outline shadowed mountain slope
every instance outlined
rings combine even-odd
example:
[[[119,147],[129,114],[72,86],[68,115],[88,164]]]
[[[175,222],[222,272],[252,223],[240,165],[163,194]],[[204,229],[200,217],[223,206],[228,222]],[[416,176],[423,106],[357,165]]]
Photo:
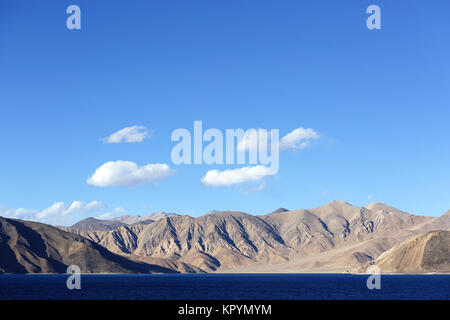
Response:
[[[80,267],[82,273],[141,273],[164,272],[175,272],[171,269],[146,263],[132,261],[109,251],[103,247],[81,236],[41,223],[4,218],[0,217],[0,273],[65,273],[69,265],[76,265]]]

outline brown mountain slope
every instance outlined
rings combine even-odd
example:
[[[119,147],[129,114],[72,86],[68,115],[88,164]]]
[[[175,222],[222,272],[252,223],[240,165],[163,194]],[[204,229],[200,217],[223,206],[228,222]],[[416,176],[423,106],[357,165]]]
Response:
[[[281,264],[271,264],[257,263],[247,266],[239,266],[234,269],[222,270],[226,272],[345,272],[372,260],[388,249],[418,232],[414,230],[434,218],[411,215],[386,205],[377,203],[366,207],[356,207],[341,201],[335,201],[314,209],[292,211],[279,214],[270,214],[263,217],[272,223],[286,243],[299,253],[289,257],[289,261]]]
[[[418,216],[403,213],[397,215],[397,210],[385,205],[378,204],[374,209],[354,206],[342,201],[333,201],[323,206],[312,209],[270,214],[262,218],[275,225],[281,238],[289,245],[297,250],[308,254],[326,251],[334,248],[362,242],[373,238],[381,234],[386,237],[397,234],[401,230],[420,225],[430,220],[426,217]]]
[[[57,227],[61,230],[68,232],[77,234],[84,237],[97,243],[101,243],[101,241],[111,232],[109,231],[90,230],[82,229],[76,229],[69,227]]]
[[[144,227],[139,236],[137,246],[133,252],[134,255],[159,257],[170,256],[176,254],[191,261],[198,260],[203,267],[212,256],[222,266],[231,267],[237,265],[252,263],[256,261],[285,261],[289,250],[270,224],[258,217],[239,212],[223,212],[215,214],[194,218],[188,216],[172,217],[161,219],[150,225]]]
[[[181,263],[186,263],[208,271],[215,270],[220,266],[232,267],[238,265],[252,263],[259,260],[268,261],[268,259],[278,262],[287,260],[283,256],[287,249],[269,224],[260,218],[239,212],[222,212],[211,215],[207,215],[197,218],[186,216],[177,216],[162,218],[149,225],[137,224],[139,225],[122,226],[108,232],[93,230],[80,230],[69,228],[63,229],[96,241],[110,251],[118,254],[136,257],[166,258]],[[220,261],[216,257],[220,257]]]
[[[82,273],[130,273],[175,272],[171,269],[146,263],[132,261],[112,253],[103,247],[81,236],[66,232],[54,227],[40,223],[4,218],[0,217],[0,273],[65,273],[69,265],[76,265],[80,267]]]
[[[395,246],[381,255],[374,261],[369,264],[376,264],[380,268],[382,273],[425,273],[429,272],[446,273],[450,273],[450,231],[432,231],[427,233],[414,236]],[[368,268],[368,264],[359,270],[363,272]]]

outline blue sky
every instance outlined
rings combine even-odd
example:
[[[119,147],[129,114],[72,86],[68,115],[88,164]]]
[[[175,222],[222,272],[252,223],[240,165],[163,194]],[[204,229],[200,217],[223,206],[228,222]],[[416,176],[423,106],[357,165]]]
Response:
[[[0,6],[0,212],[5,215],[29,218],[58,202],[53,211],[63,216],[50,216],[42,221],[67,225],[81,217],[109,213],[146,214],[160,210],[197,216],[212,210],[239,210],[254,214],[265,214],[279,207],[294,209],[316,207],[332,200],[343,200],[355,205],[383,202],[412,213],[437,216],[450,209],[450,132],[450,41],[450,3],[446,1],[224,1],[57,1],[2,1]],[[171,132],[178,128],[193,129],[193,120],[201,120],[205,129],[250,128],[278,128],[282,137],[300,127],[313,129],[320,136],[304,148],[281,152],[279,173],[254,182],[218,187],[201,184],[201,178],[210,170],[232,170],[239,166],[214,165],[174,165],[171,160]],[[106,162],[118,160],[134,162],[139,166],[158,163],[166,164],[177,173],[157,182],[131,186],[98,187],[87,183],[87,179]],[[104,138],[123,128],[144,125],[150,133],[141,143],[105,143]],[[67,30],[66,9],[71,3],[81,7],[81,30]],[[381,7],[381,30],[368,30],[366,9],[371,3]]]

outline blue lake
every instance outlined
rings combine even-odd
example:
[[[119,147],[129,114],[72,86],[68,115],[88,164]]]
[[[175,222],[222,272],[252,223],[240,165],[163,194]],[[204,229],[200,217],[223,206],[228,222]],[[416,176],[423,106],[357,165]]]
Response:
[[[381,275],[381,290],[369,290],[366,286],[367,275],[331,274],[191,274],[107,275],[81,275],[81,290],[67,290],[66,281],[69,275],[40,275],[0,275],[0,299],[107,299],[170,300],[183,299],[204,300],[256,300],[343,299],[347,300],[358,299],[396,299],[450,299],[450,275]]]

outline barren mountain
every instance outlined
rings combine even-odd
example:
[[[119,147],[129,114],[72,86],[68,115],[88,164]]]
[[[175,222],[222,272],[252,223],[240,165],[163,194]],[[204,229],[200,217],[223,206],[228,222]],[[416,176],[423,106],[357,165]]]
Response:
[[[102,220],[91,217],[80,221],[70,227],[72,229],[79,233],[83,231],[91,230],[100,231],[108,231],[113,230],[122,226],[137,224],[148,224],[152,223],[157,220],[167,217],[178,216],[178,215],[174,213],[156,212],[143,217],[137,216],[126,215],[115,218],[111,220]],[[64,227],[61,229],[69,229]]]
[[[427,233],[415,236],[406,240],[380,255],[376,260],[369,263],[377,265],[380,268],[382,273],[425,273],[429,272],[450,273],[450,231],[432,231]],[[370,264],[368,264],[359,270],[364,272]]]
[[[97,242],[114,253],[136,257],[166,258],[179,263],[186,263],[206,271],[230,272],[234,270],[245,272],[261,271],[259,272],[346,271],[372,260],[388,249],[411,236],[419,233],[418,229],[435,219],[413,215],[380,203],[372,204],[366,207],[356,207],[341,201],[335,201],[314,209],[289,211],[281,210],[262,216],[255,216],[239,212],[216,212],[195,218],[188,216],[177,216],[165,217],[147,225],[139,224],[128,226],[121,226],[109,232],[72,230]]]
[[[81,236],[61,230],[55,227],[40,223],[4,218],[0,217],[0,273],[65,273],[69,265],[78,265],[83,273],[142,273],[165,272],[174,272],[174,269],[142,262],[133,261],[112,253],[103,247]]]
[[[277,213],[273,213],[263,217],[267,221],[273,224],[277,229],[280,235],[289,246],[307,254],[321,252],[345,245],[359,243],[373,238],[377,235],[389,236],[395,234],[400,230],[422,224],[430,219],[426,217],[411,215],[381,204],[365,207],[356,207],[342,201],[334,201],[318,208]]]
[[[287,262],[279,264],[267,264],[258,262],[252,265],[243,266],[221,271],[228,272],[341,272],[350,271],[355,266],[359,266],[373,259],[396,244],[417,233],[414,229],[418,228],[434,218],[411,215],[386,205],[377,203],[364,207],[356,207],[341,201],[335,201],[314,209],[293,211],[282,213],[270,214],[264,217],[275,225],[280,235],[289,246],[297,250],[297,254],[291,256]]]
[[[76,229],[69,227],[58,227],[59,229],[82,236],[86,238],[99,244],[100,244],[103,239],[104,238],[111,232],[109,231],[90,230],[86,229]]]
[[[193,218],[188,216],[176,217],[171,217],[159,220],[152,224],[144,227],[139,234],[137,244],[130,253],[141,256],[163,257],[176,255],[191,262],[195,261],[200,268],[215,269],[217,265],[229,267],[250,263],[260,260],[278,262],[286,260],[285,257],[290,249],[286,247],[281,239],[270,224],[258,217],[239,212],[222,212],[216,214]]]

